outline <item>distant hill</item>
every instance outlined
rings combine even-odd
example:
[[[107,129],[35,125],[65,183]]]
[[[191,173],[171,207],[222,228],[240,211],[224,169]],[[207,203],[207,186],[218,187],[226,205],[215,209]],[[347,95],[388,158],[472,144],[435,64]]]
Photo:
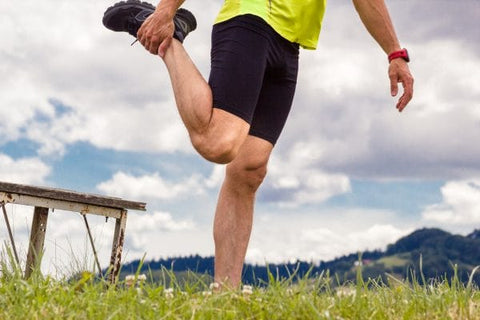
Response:
[[[472,232],[472,233],[467,236],[468,238],[473,239],[480,239],[480,230],[476,229]]]
[[[451,279],[456,271],[461,281],[467,282],[470,274],[475,266],[480,265],[480,230],[476,230],[466,236],[455,235],[439,229],[431,229],[425,228],[416,231],[387,246],[385,251],[376,250],[349,254],[330,261],[321,261],[314,263],[300,261],[293,263],[264,266],[245,264],[242,279],[244,283],[261,285],[269,282],[269,274],[276,279],[287,279],[293,274],[299,277],[314,276],[327,271],[342,281],[352,280],[356,278],[357,268],[362,266],[362,274],[365,279],[372,278],[381,278],[386,281],[387,273],[399,279],[410,279],[414,278],[421,283],[424,278],[427,282],[431,279]],[[214,263],[214,257],[202,257],[195,256],[170,258],[144,262],[140,272],[149,274],[153,281],[165,281],[165,274],[161,270],[171,271],[183,279],[193,276],[197,277],[200,275],[210,282],[213,275]],[[136,260],[123,265],[121,276],[134,273],[139,269],[140,261]],[[480,285],[480,275],[475,274],[473,280]]]

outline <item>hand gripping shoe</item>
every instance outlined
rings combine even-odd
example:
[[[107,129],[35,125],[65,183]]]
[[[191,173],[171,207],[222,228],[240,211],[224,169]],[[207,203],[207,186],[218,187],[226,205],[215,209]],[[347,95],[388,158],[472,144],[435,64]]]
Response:
[[[138,30],[142,24],[155,10],[155,6],[148,3],[137,0],[128,0],[119,2],[107,9],[104,14],[103,23],[105,27],[111,30],[119,32],[127,32],[136,38]],[[192,13],[185,9],[179,7],[173,19],[175,27],[173,37],[183,43],[184,39],[191,31],[195,30],[197,25],[196,20]]]

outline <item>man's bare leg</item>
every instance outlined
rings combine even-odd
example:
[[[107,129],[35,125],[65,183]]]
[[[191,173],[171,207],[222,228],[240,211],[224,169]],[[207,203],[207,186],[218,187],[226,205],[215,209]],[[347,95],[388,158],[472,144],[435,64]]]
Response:
[[[167,67],[170,76],[179,113],[189,133],[193,145],[202,156],[211,161],[219,163],[228,163],[234,159],[249,132],[249,124],[240,118],[220,109],[213,108],[212,93],[208,84],[193,63],[180,42],[174,39],[166,51],[163,59]]]
[[[231,163],[227,165],[225,179],[221,189],[216,211],[214,225],[215,255],[215,281],[227,287],[235,288],[241,283],[241,273],[252,228],[255,194],[266,174],[268,161],[273,147],[271,143],[257,137],[247,136],[245,142],[241,147],[237,156]]]

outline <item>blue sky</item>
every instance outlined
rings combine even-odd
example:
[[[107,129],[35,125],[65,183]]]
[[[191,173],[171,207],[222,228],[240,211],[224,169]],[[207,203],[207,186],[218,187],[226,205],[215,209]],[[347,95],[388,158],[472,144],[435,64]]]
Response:
[[[439,227],[455,233],[467,234],[480,225],[480,150],[477,146],[480,135],[480,40],[480,0],[387,0],[402,45],[408,48],[412,56],[411,69],[415,79],[415,96],[405,112],[398,114],[394,107],[396,100],[389,96],[386,56],[363,28],[349,0],[332,1],[328,5],[318,50],[301,52],[298,86],[291,115],[269,163],[269,174],[258,194],[253,232],[246,260],[257,263],[290,261],[297,258],[318,261],[366,249],[379,249],[420,227]],[[173,96],[166,70],[159,58],[149,54],[139,45],[129,46],[133,39],[129,35],[107,31],[101,24],[102,14],[112,1],[28,1],[0,3],[2,34],[0,104],[0,180],[105,194],[148,203],[147,212],[130,212],[128,223],[124,260],[192,254],[213,255],[212,222],[217,194],[222,180],[223,166],[212,165],[195,154],[175,109]],[[47,227],[46,268],[60,272],[92,263],[81,218],[74,213],[54,212]],[[208,77],[211,26],[222,0],[190,1],[183,5],[196,14],[199,28],[186,39],[185,46],[204,76]],[[31,212],[29,207],[8,206],[21,250],[26,251]],[[113,223],[93,217],[91,222],[103,265],[108,263]],[[6,228],[0,223],[0,240],[7,240]]]

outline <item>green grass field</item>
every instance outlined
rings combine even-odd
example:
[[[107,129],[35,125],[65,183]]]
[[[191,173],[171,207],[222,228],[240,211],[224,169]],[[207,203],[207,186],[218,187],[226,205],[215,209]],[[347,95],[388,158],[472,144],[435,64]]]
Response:
[[[290,279],[280,280],[271,279],[268,285],[261,287],[246,287],[242,289],[212,293],[204,277],[192,278],[180,286],[172,273],[165,271],[167,276],[164,284],[153,284],[146,280],[130,286],[124,281],[120,281],[117,286],[110,286],[102,280],[94,281],[88,273],[76,280],[59,280],[42,276],[37,272],[28,280],[23,280],[19,272],[7,271],[4,264],[0,271],[0,319],[423,319],[480,319],[480,292],[472,283],[462,284],[454,278],[436,281],[428,285],[421,285],[414,281],[409,283],[390,277],[388,283],[381,283],[372,280],[364,282],[361,278],[360,270],[357,282],[338,285],[327,273],[315,278],[296,279],[294,274]]]

